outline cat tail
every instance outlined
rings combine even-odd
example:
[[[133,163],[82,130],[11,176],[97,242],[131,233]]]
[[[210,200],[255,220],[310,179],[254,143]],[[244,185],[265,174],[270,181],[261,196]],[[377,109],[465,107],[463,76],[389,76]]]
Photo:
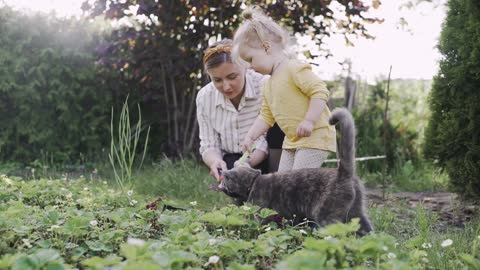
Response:
[[[339,167],[339,174],[348,178],[355,176],[355,130],[354,121],[352,116],[350,112],[345,108],[337,108],[333,110],[329,120],[330,125],[334,125],[340,122],[340,128],[339,128],[341,135],[339,147],[339,156],[340,160]]]

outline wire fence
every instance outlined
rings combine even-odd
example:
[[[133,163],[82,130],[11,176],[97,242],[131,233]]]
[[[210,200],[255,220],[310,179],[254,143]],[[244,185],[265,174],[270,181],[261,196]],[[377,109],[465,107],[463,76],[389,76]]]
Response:
[[[364,157],[355,158],[355,161],[362,161],[378,159],[385,159],[386,157],[386,155],[380,155],[376,156],[372,156]],[[328,159],[323,162],[328,163],[339,162],[339,159]]]

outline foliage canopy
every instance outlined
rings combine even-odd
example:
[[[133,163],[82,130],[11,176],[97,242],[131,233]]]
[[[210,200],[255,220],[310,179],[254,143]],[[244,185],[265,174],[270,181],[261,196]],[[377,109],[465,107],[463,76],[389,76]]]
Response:
[[[103,64],[105,68],[117,70],[122,73],[125,78],[138,83],[140,92],[145,103],[150,105],[150,122],[166,124],[169,154],[182,155],[191,151],[196,141],[196,123],[194,109],[196,91],[209,80],[203,75],[201,61],[203,49],[211,42],[219,39],[232,37],[234,31],[241,21],[239,17],[245,4],[256,4],[294,33],[309,35],[320,45],[324,37],[335,33],[343,35],[348,44],[353,36],[371,37],[366,29],[365,24],[381,21],[379,19],[366,17],[369,7],[359,0],[332,1],[328,0],[314,1],[299,1],[295,0],[285,1],[243,1],[231,0],[223,1],[175,0],[169,1],[135,0],[117,1],[97,0],[93,2],[85,1],[82,8],[93,17],[101,15],[119,25],[112,33],[109,42],[103,44],[100,49],[99,63]],[[375,9],[379,6],[379,1],[373,1]],[[329,56],[327,51],[322,56]],[[311,52],[305,52],[309,57]]]

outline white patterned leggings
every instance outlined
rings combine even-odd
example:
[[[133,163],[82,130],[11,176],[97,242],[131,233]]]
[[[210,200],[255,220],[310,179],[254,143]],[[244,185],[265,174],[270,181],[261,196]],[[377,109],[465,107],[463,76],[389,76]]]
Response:
[[[306,168],[320,168],[322,164],[327,158],[329,152],[324,150],[308,148],[300,148],[296,149],[283,149],[282,152],[279,164],[278,172],[282,172],[299,169]]]

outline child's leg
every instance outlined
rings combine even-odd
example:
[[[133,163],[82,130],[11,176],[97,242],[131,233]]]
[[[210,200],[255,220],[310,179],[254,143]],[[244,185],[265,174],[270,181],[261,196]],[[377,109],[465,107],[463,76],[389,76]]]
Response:
[[[320,168],[323,162],[327,159],[329,152],[327,151],[317,149],[307,148],[298,148],[295,153],[293,165],[292,170],[306,168]]]
[[[289,171],[291,170],[294,163],[295,150],[293,149],[283,149],[282,152],[280,159],[278,170],[278,172],[284,172]]]

